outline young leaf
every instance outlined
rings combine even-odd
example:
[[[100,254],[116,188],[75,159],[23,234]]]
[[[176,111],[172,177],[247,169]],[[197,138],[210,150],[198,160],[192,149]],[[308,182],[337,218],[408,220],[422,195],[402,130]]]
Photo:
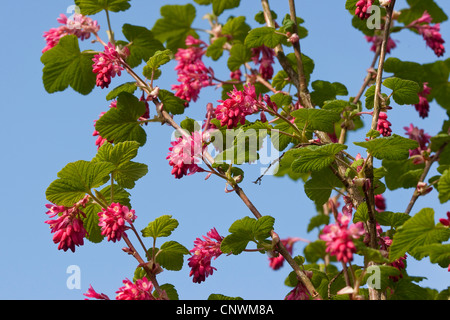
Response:
[[[224,12],[224,10],[235,8],[239,6],[240,4],[240,0],[212,0],[213,9],[213,13],[217,16],[218,16]]]
[[[135,96],[125,92],[120,94],[117,100],[117,108],[110,108],[96,123],[96,129],[100,134],[103,137],[109,141],[113,141],[116,143],[127,141],[137,141],[142,147],[146,142],[146,133],[137,120],[146,112],[146,108],[144,102],[139,101]]]
[[[233,42],[238,41],[242,43],[244,43],[246,37],[251,28],[245,21],[246,20],[245,16],[239,16],[237,17],[230,17],[224,25],[223,24],[222,30],[222,34],[225,35],[231,36]]]
[[[337,96],[344,96],[348,95],[348,91],[346,87],[342,84],[338,82],[331,83],[327,81],[317,80],[313,82],[312,81],[311,85],[314,91],[311,94],[311,99],[314,104],[320,107],[324,105],[325,101],[331,100],[335,100]]]
[[[285,36],[277,33],[275,28],[267,27],[258,27],[260,28],[255,28],[250,31],[245,39],[245,45],[249,48],[256,48],[264,45],[268,47],[273,48],[279,44],[284,40]]]
[[[430,262],[439,264],[442,267],[447,269],[450,264],[450,244],[438,244],[433,244],[427,245],[415,248],[415,252],[421,257],[430,256]]]
[[[326,110],[318,109],[308,109],[304,108],[295,111],[290,114],[295,118],[295,122],[300,129],[306,126],[307,129],[312,131],[317,130],[332,133],[335,131],[335,123],[341,119],[340,114],[335,112]]]
[[[424,208],[409,219],[400,227],[397,230],[393,238],[392,244],[389,250],[389,260],[394,261],[402,256],[407,252],[417,247],[445,241],[450,237],[450,229],[437,226],[435,226],[434,215],[434,210],[430,208]]]
[[[155,38],[152,32],[146,28],[141,26],[136,26],[129,24],[124,24],[122,28],[122,32],[126,38],[130,43],[128,47],[130,54],[126,60],[127,64],[132,68],[136,67],[142,63],[142,61],[146,61],[158,51],[162,51],[165,49],[161,42]]]
[[[136,82],[127,82],[115,88],[107,94],[106,99],[107,101],[115,99],[123,92],[126,92],[132,94],[137,90]]]
[[[156,261],[158,263],[164,268],[168,270],[177,271],[181,270],[183,265],[183,255],[190,255],[189,250],[182,245],[175,241],[168,241],[163,243],[161,247],[157,252]]]
[[[186,101],[180,98],[175,96],[172,92],[162,89],[160,89],[158,97],[163,104],[163,108],[168,112],[174,115],[184,113]]]
[[[417,141],[410,139],[402,137],[396,134],[391,135],[393,136],[374,139],[368,141],[360,142],[354,142],[354,144],[361,147],[366,148],[369,153],[378,159],[397,160],[403,160],[409,158],[409,150],[417,149],[418,145]]]
[[[227,41],[227,37],[219,37],[210,45],[208,47],[206,51],[205,55],[209,57],[213,60],[216,61],[221,57],[222,57],[224,49],[223,47]]]
[[[230,51],[230,55],[227,62],[227,65],[230,70],[231,71],[235,71],[241,67],[241,65],[242,65],[251,60],[251,50],[244,45],[240,43],[235,43],[232,47]]]
[[[448,169],[443,172],[443,173],[439,180],[437,188],[439,192],[439,197],[440,203],[444,203],[450,200],[450,170]]]
[[[386,187],[391,190],[395,190],[401,188],[414,188],[416,187],[424,168],[424,164],[414,164],[411,159],[399,160],[386,160],[386,159],[382,161],[383,167],[386,171],[385,177]]]
[[[178,222],[175,218],[174,220],[171,215],[164,215],[158,218],[157,218],[152,222],[149,223],[148,226],[141,230],[143,237],[151,237],[155,238],[162,237],[166,237],[170,236],[173,231],[178,227]]]
[[[393,90],[393,98],[396,103],[400,105],[411,104],[415,104],[419,103],[419,98],[418,94],[421,90],[420,86],[416,82],[409,80],[404,80],[396,77],[392,77],[384,80],[383,85],[389,89]]]
[[[101,229],[98,225],[99,219],[98,213],[102,211],[101,206],[95,203],[89,203],[86,207],[82,209],[86,216],[87,217],[82,217],[83,225],[87,232],[86,238],[90,241],[94,243],[99,243],[105,238],[101,233]]]
[[[295,153],[298,158],[292,163],[291,167],[294,172],[302,172],[319,171],[328,166],[332,164],[335,159],[336,154],[343,150],[347,149],[346,145],[335,143],[329,144],[317,147],[315,146],[306,147],[306,148],[295,149]]]
[[[411,218],[412,217],[407,214],[402,212],[389,212],[385,211],[387,212],[377,212],[375,213],[377,222],[381,225],[384,226],[389,226],[395,228],[397,228],[404,224],[407,220]]]
[[[59,179],[57,179],[50,184],[46,191],[47,200],[58,205],[71,206],[81,199],[94,188],[101,186],[108,181],[110,172],[111,172],[114,166],[110,163],[106,162],[90,162],[81,160],[79,161],[70,163],[65,166],[58,174]]]
[[[78,38],[74,35],[67,35],[60,39],[59,43],[53,48],[45,52],[41,57],[41,61],[44,65],[43,72],[43,82],[45,90],[49,93],[63,91],[70,86],[79,93],[85,95],[89,94],[95,86],[96,80],[96,75],[92,71],[92,67],[94,54],[86,52],[80,52],[78,42]]]
[[[80,8],[80,13],[84,15],[93,15],[103,10],[106,10],[114,12],[125,11],[131,7],[130,3],[129,5],[130,0],[75,0],[75,4]]]
[[[317,206],[321,206],[327,202],[330,197],[331,193],[334,188],[339,188],[344,187],[342,183],[333,173],[329,168],[324,168],[323,170],[317,171],[311,173],[311,179],[305,182],[304,187],[305,192],[309,199],[313,200]]]

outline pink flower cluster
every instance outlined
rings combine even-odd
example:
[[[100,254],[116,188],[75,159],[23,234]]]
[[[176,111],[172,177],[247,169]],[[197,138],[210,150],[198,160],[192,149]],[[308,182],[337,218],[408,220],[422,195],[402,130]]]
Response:
[[[254,65],[259,65],[259,72],[262,77],[266,80],[272,79],[274,71],[273,67],[274,61],[274,57],[275,53],[273,49],[263,45],[256,48],[252,48],[252,61],[256,64]]]
[[[117,292],[116,300],[156,300],[152,294],[153,284],[145,277],[141,278],[143,279],[139,279],[134,283],[127,279],[123,280],[124,286],[120,287]],[[83,294],[87,297],[102,300],[111,300],[106,294],[96,292],[91,285],[90,285],[87,293]]]
[[[424,162],[425,160],[424,156],[430,152],[429,145],[431,136],[429,134],[425,133],[423,129],[420,129],[412,124],[411,123],[409,127],[404,127],[404,128],[409,139],[417,141],[419,145],[415,150],[409,150],[410,157],[414,158],[413,164],[419,164]]]
[[[190,276],[193,276],[193,283],[200,283],[205,280],[208,276],[213,274],[213,271],[218,269],[211,266],[211,260],[219,257],[222,253],[220,247],[223,237],[218,234],[217,230],[214,228],[207,233],[207,236],[203,236],[203,240],[198,237],[194,242],[194,248],[189,251],[194,254],[188,259],[188,264],[191,269]]]
[[[386,113],[384,112],[380,112],[377,125],[377,131],[379,131],[384,137],[391,136],[392,131],[391,126],[392,125],[387,119],[388,117]]]
[[[107,241],[114,241],[112,242],[120,241],[125,232],[128,228],[125,224],[126,222],[130,223],[134,222],[137,217],[134,210],[130,210],[127,206],[124,206],[119,203],[112,203],[109,207],[105,209],[103,208],[101,212],[98,213],[99,219],[99,224],[98,224],[101,228],[101,234],[107,237]]]
[[[359,0],[356,4],[355,15],[359,17],[362,20],[368,19],[370,16],[371,15],[367,12],[370,7],[372,6],[374,1],[372,0]]]
[[[42,53],[52,48],[58,44],[60,39],[64,36],[72,34],[77,36],[79,39],[84,40],[89,38],[91,33],[97,33],[100,28],[97,22],[88,17],[75,13],[73,16],[73,20],[68,18],[65,14],[61,14],[57,21],[63,25],[56,28],[52,28],[48,31],[44,33],[44,37],[46,41],[46,47],[42,51]]]
[[[214,111],[216,117],[220,122],[221,126],[225,126],[229,129],[235,128],[239,124],[245,124],[246,116],[250,115],[258,111],[263,104],[262,99],[256,97],[255,87],[251,84],[244,85],[243,91],[238,91],[235,86],[232,91],[228,93],[229,98],[225,100],[219,100],[220,103]]]
[[[365,36],[367,42],[372,43],[371,51],[376,52],[378,46],[380,46],[382,42],[382,37],[375,35],[373,36]],[[389,37],[386,48],[386,52],[391,54],[391,50],[395,48],[397,46],[395,41],[390,37]]]
[[[439,23],[432,26],[429,24],[432,22],[432,18],[429,13],[425,11],[422,16],[418,19],[410,23],[407,27],[416,29],[426,42],[426,45],[432,49],[435,53],[437,57],[443,56],[445,52],[444,41],[440,32],[440,25]]]
[[[191,135],[187,136],[184,135],[180,137],[175,141],[171,142],[172,147],[170,147],[168,156],[165,158],[169,160],[169,165],[173,167],[171,173],[176,177],[174,178],[179,179],[186,175],[190,175],[194,173],[204,171],[198,164],[202,158],[203,153],[207,147],[205,143],[205,135],[198,131],[194,131]]]
[[[273,270],[277,270],[283,266],[285,260],[283,256],[279,255],[275,257],[269,257],[269,265]],[[280,240],[281,242],[286,248],[289,253],[292,254],[293,250],[293,244],[299,240],[299,238],[294,238],[288,237],[290,238]]]
[[[174,68],[177,72],[179,85],[173,85],[171,90],[175,90],[175,96],[188,101],[197,101],[201,88],[213,85],[212,80],[214,76],[214,72],[211,68],[207,68],[203,63],[202,58],[206,51],[206,43],[189,35],[185,41],[187,49],[179,48],[174,58],[178,61],[178,65]]]
[[[108,88],[112,78],[116,76],[116,75],[121,76],[121,71],[125,69],[121,66],[121,60],[126,58],[129,54],[128,48],[126,47],[122,50],[117,50],[113,44],[109,43],[104,47],[104,51],[94,56],[93,61],[94,61],[93,68],[93,72],[97,74],[96,85],[102,88]]]
[[[419,103],[415,104],[415,108],[418,112],[421,118],[424,118],[428,117],[430,107],[428,101],[427,97],[431,92],[431,88],[426,85],[429,83],[424,83],[423,86],[423,90],[418,94],[419,96]]]
[[[356,251],[356,248],[353,242],[353,239],[357,239],[365,233],[362,221],[349,226],[351,219],[351,215],[347,215],[339,214],[335,224],[330,224],[324,227],[323,232],[319,237],[326,242],[326,251],[337,258],[337,260],[346,263],[353,260],[353,255]]]
[[[298,281],[297,285],[291,290],[285,298],[285,300],[309,300],[310,296],[308,291],[301,281]],[[313,275],[313,271],[305,271],[306,275],[311,279]]]
[[[79,246],[84,244],[84,239],[87,234],[87,232],[84,227],[82,219],[85,215],[80,209],[80,207],[85,207],[89,199],[88,195],[71,207],[59,206],[50,204],[46,204],[47,209],[49,209],[46,213],[51,219],[58,215],[57,219],[44,221],[49,224],[51,229],[51,233],[54,233],[53,240],[55,244],[59,242],[58,249],[66,251],[69,249],[73,252],[75,252],[75,246]]]

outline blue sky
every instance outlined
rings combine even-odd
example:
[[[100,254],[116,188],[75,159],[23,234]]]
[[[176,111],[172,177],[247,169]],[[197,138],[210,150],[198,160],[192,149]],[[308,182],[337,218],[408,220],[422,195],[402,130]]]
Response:
[[[0,195],[3,205],[4,226],[0,236],[0,299],[82,299],[90,284],[98,291],[114,297],[124,278],[132,279],[136,261],[122,252],[123,242],[94,244],[87,242],[74,253],[58,251],[47,224],[45,190],[56,177],[56,173],[69,162],[91,159],[96,154],[93,121],[109,107],[105,97],[109,90],[97,88],[87,97],[70,90],[49,95],[42,86],[41,50],[45,45],[42,33],[58,25],[56,18],[74,3],[69,0],[49,0],[44,1],[6,2],[2,7],[3,16],[0,22],[5,47],[0,53],[3,63],[3,76],[0,80],[1,102],[0,133],[3,138],[2,177]],[[234,220],[252,215],[238,197],[224,192],[224,183],[212,178],[206,181],[201,173],[176,181],[171,175],[166,158],[173,129],[166,126],[148,125],[148,142],[140,151],[137,160],[149,165],[149,172],[132,191],[131,201],[138,217],[136,224],[138,231],[158,216],[170,214],[181,223],[170,239],[192,248],[194,239],[203,235],[214,227],[224,236]],[[316,61],[312,80],[338,81],[346,85],[351,95],[355,95],[361,85],[372,58],[369,45],[360,33],[351,27],[350,16],[344,6],[345,1],[327,1],[326,6],[313,1],[297,1],[297,15],[305,19],[305,25],[310,35],[301,42],[303,52]],[[218,270],[201,285],[193,283],[186,263],[181,272],[164,271],[158,278],[160,282],[174,284],[181,299],[206,299],[211,292],[251,299],[281,299],[291,290],[282,283],[290,271],[287,266],[275,272],[268,267],[267,256],[256,252],[235,256],[222,256],[212,263]],[[311,201],[304,195],[302,183],[283,178],[265,177],[261,186],[252,183],[259,175],[259,167],[252,165],[245,168],[246,178],[241,186],[262,213],[275,217],[275,229],[282,238],[289,236],[315,240],[318,232],[307,233],[306,227],[315,210]],[[411,106],[397,106],[388,114],[394,132],[404,135],[403,127],[413,123],[433,135],[437,134],[446,115],[443,109],[433,101],[429,119],[422,120]],[[188,1],[156,1],[133,0],[131,9],[122,13],[112,13],[111,18],[117,39],[124,22],[152,28],[162,4],[184,4]],[[420,36],[406,30],[393,37],[400,42],[391,55],[401,59],[423,63],[436,61],[436,57]],[[446,269],[430,264],[428,258],[418,262],[408,257],[409,275],[428,277],[421,284],[442,290],[450,284],[450,276]],[[196,103],[192,103],[185,114],[202,121],[208,102],[216,103],[221,91],[208,87]],[[227,11],[221,17],[222,23],[230,15],[246,15],[248,23],[255,27],[253,16],[260,8],[260,0],[245,0],[239,9]],[[413,190],[386,193],[388,211],[404,211]],[[439,204],[434,190],[428,197],[420,198],[412,212],[416,212],[423,207],[434,207],[437,218],[444,217],[448,207]],[[77,265],[81,272],[81,289],[67,289],[67,267]],[[176,80],[173,61],[165,66],[164,75],[157,83],[162,88],[169,89]],[[198,6],[194,27],[207,28],[207,21],[201,19],[210,7]],[[213,66],[219,78],[225,79],[229,72],[206,58],[205,64]],[[273,1],[280,18],[288,12],[287,1]],[[104,12],[92,17],[98,20],[101,27],[100,33],[105,39],[106,21]],[[450,29],[446,21],[441,27],[443,37],[450,44]],[[445,0],[436,0],[446,12],[450,14],[450,3]],[[302,254],[305,243],[296,243],[293,255]],[[131,79],[124,76],[113,80],[111,88]],[[405,0],[397,2],[397,9],[405,8]],[[442,59],[450,58],[448,47]],[[350,146],[350,152],[355,154],[360,150]],[[94,48],[87,40],[82,46]],[[184,119],[184,115],[176,117],[177,122]]]

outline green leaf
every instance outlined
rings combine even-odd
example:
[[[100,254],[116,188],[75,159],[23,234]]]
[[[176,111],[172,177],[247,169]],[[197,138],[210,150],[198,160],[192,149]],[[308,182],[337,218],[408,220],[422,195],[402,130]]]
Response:
[[[171,215],[164,215],[158,218],[157,218],[152,222],[149,223],[148,226],[141,230],[143,237],[151,237],[155,238],[162,237],[166,237],[170,236],[173,231],[178,227],[178,222],[175,218],[174,220]]]
[[[354,144],[361,147],[366,148],[368,153],[369,153],[378,159],[397,160],[403,160],[409,158],[409,150],[417,149],[418,145],[417,141],[410,139],[402,137],[394,133],[391,137],[384,137],[362,142],[354,142]]]
[[[174,114],[172,115],[180,114],[184,113],[186,101],[176,96],[171,92],[160,88],[158,97],[163,104],[163,109],[169,113]]]
[[[383,160],[382,163],[383,166],[386,171],[385,179],[386,185],[388,189],[393,190],[401,188],[414,188],[416,187],[424,168],[424,164],[414,164],[411,159],[407,159],[403,160]]]
[[[334,188],[339,188],[344,187],[342,183],[333,173],[329,168],[324,168],[323,170],[317,171],[311,173],[311,179],[305,182],[304,187],[305,193],[308,197],[310,199],[315,202],[316,206],[321,206],[327,202],[330,197],[331,193]]]
[[[167,49],[168,50],[160,51],[156,51],[150,58],[147,62],[147,65],[149,68],[156,69],[163,65],[167,63],[172,59],[173,55],[172,51]]]
[[[122,92],[126,92],[132,94],[137,90],[136,82],[127,82],[115,88],[107,94],[106,99],[107,100],[112,100],[117,98]]]
[[[268,216],[264,216],[258,219],[248,217],[235,221],[230,227],[228,232],[232,233],[223,239],[221,245],[221,251],[225,253],[231,253],[235,255],[240,254],[247,246],[250,241],[256,242],[256,243],[265,239],[270,236],[270,233],[273,229],[275,218]]]
[[[439,197],[440,203],[444,203],[450,200],[450,170],[448,169],[444,171],[444,172],[440,178],[438,184],[437,188],[439,192]]]
[[[167,284],[164,284],[160,285],[160,288],[164,291],[165,291],[170,301],[171,300],[179,300],[179,296],[177,291],[176,290],[174,285],[166,283]],[[153,293],[153,295],[156,297],[154,298],[159,298],[159,295],[156,289]]]
[[[239,6],[240,4],[240,0],[212,0],[213,9],[213,13],[217,16],[218,16],[224,12],[224,10],[235,8]]]
[[[235,43],[232,47],[230,51],[230,55],[227,62],[227,65],[230,70],[231,71],[235,71],[240,68],[240,66],[246,63],[247,62],[251,61],[251,50],[244,45],[240,43]]]
[[[165,49],[161,42],[155,38],[152,32],[146,28],[141,26],[136,26],[129,24],[124,24],[122,28],[123,35],[125,36],[127,40],[131,43],[128,47],[130,54],[126,60],[128,65],[133,68],[136,67],[142,63],[142,61],[146,61],[158,51],[161,51]]]
[[[448,240],[450,236],[450,229],[437,226],[435,226],[434,215],[434,210],[430,208],[424,208],[409,219],[400,227],[397,230],[393,238],[393,242],[389,250],[389,259],[393,261],[399,258],[416,247],[437,243]]]
[[[403,79],[411,80],[421,84],[426,81],[424,77],[425,75],[425,71],[424,67],[420,64],[415,62],[402,61],[397,58],[389,57],[385,62],[384,68],[387,73],[393,73],[395,77]]]
[[[49,93],[63,91],[70,86],[77,92],[84,95],[89,94],[95,86],[96,80],[96,75],[92,72],[92,68],[94,53],[80,52],[78,42],[78,38],[74,35],[67,35],[60,39],[59,43],[53,48],[45,52],[41,57],[41,61],[44,65],[42,78],[45,90]]]
[[[308,109],[304,108],[295,111],[290,114],[295,118],[295,122],[299,128],[303,128],[306,126],[307,129],[312,131],[316,130],[330,133],[334,133],[335,129],[335,123],[341,120],[340,114],[335,112],[326,110],[318,109]]]
[[[408,0],[409,8],[402,9],[398,20],[406,25],[417,19],[421,17],[426,10],[432,18],[432,23],[440,23],[447,20],[448,18],[444,11],[436,4],[434,0]]]
[[[46,190],[46,198],[54,204],[66,206],[71,206],[83,198],[87,193],[91,192],[91,189],[96,188],[106,183],[109,179],[109,175],[113,168],[112,164],[105,162],[90,162],[81,160],[79,161],[70,163],[65,166],[58,174],[59,179],[52,182]]]
[[[361,222],[365,222],[369,220],[369,217],[367,204],[366,202],[362,202],[358,207],[356,211],[353,219],[353,223]]]
[[[322,240],[317,240],[313,242],[311,242],[305,246],[304,251],[304,255],[306,260],[311,263],[315,263],[319,260],[324,258],[326,254],[326,242]]]
[[[146,142],[147,138],[145,130],[142,127],[138,120],[146,111],[145,103],[140,101],[133,95],[122,91],[117,100],[117,108],[111,108],[101,117],[97,121],[95,127],[102,137],[115,143],[127,141],[137,141],[142,147]]]
[[[284,40],[285,36],[277,33],[275,28],[267,27],[258,27],[260,28],[255,28],[250,31],[245,39],[245,45],[249,48],[256,48],[264,45],[268,47],[273,48],[279,44]]]
[[[206,51],[205,55],[209,57],[213,60],[216,61],[220,58],[222,57],[224,49],[223,47],[227,41],[227,37],[220,37],[216,39],[215,38],[214,42],[209,45]]]
[[[156,257],[156,262],[160,264],[165,269],[174,271],[178,271],[182,269],[184,258],[183,260],[184,255],[190,255],[189,250],[182,245],[175,241],[168,241],[163,243],[161,247],[158,251]]]
[[[392,77],[383,81],[383,85],[389,89],[393,90],[393,98],[396,103],[400,105],[409,104],[415,104],[419,103],[419,98],[418,94],[421,90],[421,88],[416,82],[409,80],[404,80],[396,77]]]
[[[208,300],[223,300],[227,301],[234,300],[243,300],[243,298],[239,297],[232,297],[226,296],[222,294],[211,294],[208,296]]]
[[[438,264],[442,267],[447,269],[450,264],[450,244],[438,244],[433,244],[427,245],[415,248],[415,252],[421,257],[430,256],[430,262]]]
[[[331,83],[327,81],[317,80],[311,84],[313,90],[311,93],[311,99],[314,104],[320,107],[324,105],[325,101],[331,100],[335,100],[337,96],[344,96],[348,95],[348,91],[346,87],[342,84],[338,82]]]
[[[162,42],[167,42],[167,47],[176,53],[178,47],[184,47],[184,41],[187,35],[196,33],[191,29],[191,25],[195,18],[196,14],[196,8],[191,4],[187,4],[185,5],[165,5],[160,8],[161,18],[156,21],[152,29],[153,33],[158,40]]]
[[[335,143],[331,143],[320,147],[312,146],[308,147],[299,149],[295,149],[295,153],[298,158],[292,163],[291,167],[294,172],[302,172],[319,171],[324,168],[327,167],[333,163],[335,159],[335,155],[341,151],[347,149],[346,145]]]
[[[225,35],[231,36],[233,42],[238,41],[242,43],[244,43],[246,37],[248,33],[251,29],[251,27],[245,22],[246,20],[245,16],[239,16],[237,17],[230,17],[224,25],[223,24],[222,30],[222,34]]]
[[[75,0],[75,4],[80,8],[80,13],[84,15],[93,15],[103,10],[106,10],[114,12],[125,11],[131,7],[129,0]]]
[[[99,218],[98,213],[102,211],[102,207],[95,203],[89,203],[86,207],[82,209],[86,216],[87,217],[82,217],[83,225],[87,232],[86,238],[91,242],[95,243],[99,243],[105,238],[101,233],[101,229],[98,224],[99,224]]]
[[[412,217],[407,214],[402,212],[390,212],[387,211],[383,212],[376,212],[376,219],[379,224],[383,226],[391,226],[389,227],[397,228],[404,224],[407,220],[411,218]]]

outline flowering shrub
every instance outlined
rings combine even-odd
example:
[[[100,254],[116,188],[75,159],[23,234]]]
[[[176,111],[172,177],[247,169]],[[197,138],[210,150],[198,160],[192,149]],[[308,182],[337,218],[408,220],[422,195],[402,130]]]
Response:
[[[440,25],[448,16],[431,0],[428,11],[417,0],[399,12],[395,0],[347,0],[344,6],[354,27],[363,33],[360,40],[370,42],[374,57],[359,92],[347,99],[349,92],[343,83],[314,79],[314,61],[299,44],[308,34],[301,18],[296,16],[294,0],[289,0],[290,12],[279,15],[272,10],[268,0],[263,0],[254,16],[255,28],[242,16],[226,16],[227,10],[239,7],[241,1],[195,0],[196,5],[211,6],[212,14],[205,16],[212,28],[205,30],[193,26],[196,8],[193,4],[161,6],[161,17],[153,22],[152,29],[126,23],[122,29],[123,40],[119,40],[119,31],[110,29],[110,14],[127,11],[130,0],[101,1],[75,0],[80,12],[69,18],[62,14],[57,20],[61,25],[44,33],[45,44],[42,54],[44,88],[50,93],[72,89],[84,95],[96,90],[105,90],[110,106],[94,121],[95,155],[91,160],[80,160],[66,164],[46,190],[48,223],[58,250],[76,252],[88,241],[95,244],[104,241],[123,243],[123,252],[138,263],[132,280],[125,278],[116,292],[116,300],[156,300],[179,299],[175,284],[160,284],[158,275],[165,270],[180,271],[186,260],[192,282],[204,285],[217,269],[215,263],[230,256],[258,252],[268,254],[267,268],[279,271],[289,269],[286,275],[286,300],[364,299],[379,300],[383,299],[450,298],[449,289],[441,291],[422,287],[408,273],[407,263],[410,257],[419,260],[429,258],[430,262],[450,271],[450,212],[436,212],[431,208],[416,208],[417,198],[437,194],[441,204],[450,201],[450,132],[448,120],[435,126],[439,132],[433,135],[414,123],[404,124],[404,131],[396,133],[389,112],[397,107],[426,119],[431,112],[430,102],[434,100],[449,113],[450,59],[424,64],[390,57],[401,44],[390,36],[406,29],[417,34],[436,57],[445,55],[445,42],[440,33]],[[177,132],[167,149],[167,166],[157,170],[170,170],[173,179],[190,179],[191,174],[225,183],[225,192],[236,194],[249,210],[247,215],[237,210],[229,213],[238,216],[226,234],[222,225],[219,233],[211,211],[211,229],[202,238],[192,234],[193,244],[167,240],[178,227],[178,221],[170,215],[154,217],[152,213],[134,211],[129,193],[148,171],[148,165],[133,160],[146,143],[153,122],[171,126]],[[295,244],[303,239],[295,235],[278,235],[274,219],[286,219],[285,215],[264,215],[243,190],[244,163],[257,163],[264,148],[260,141],[266,137],[281,155],[270,164],[277,176],[301,181],[306,195],[317,208],[306,229],[319,231],[317,239],[306,244],[303,255],[293,256]],[[411,198],[401,213],[388,211],[387,194],[398,189],[411,189]],[[186,116],[192,109],[204,109],[198,102],[205,89],[214,85],[221,95],[208,98],[205,118],[198,122]],[[170,88],[159,88],[158,81],[171,61],[175,63],[176,76]],[[108,26],[104,36],[99,34],[100,26],[91,16],[102,11],[107,12]],[[109,295],[97,292],[91,284],[85,298],[109,300]],[[211,63],[222,63],[227,66],[226,80],[221,80]],[[79,44],[92,36],[94,49],[81,51]],[[378,11],[381,29],[371,28],[369,22]],[[351,142],[351,133],[365,129],[365,137]],[[125,74],[134,80],[119,83]],[[430,169],[435,165],[437,173],[430,178]],[[359,148],[353,156],[350,146]],[[139,232],[136,225],[147,223]],[[265,172],[255,182],[262,182]],[[211,295],[211,299],[225,296]],[[189,213],[195,219],[195,210]]]

